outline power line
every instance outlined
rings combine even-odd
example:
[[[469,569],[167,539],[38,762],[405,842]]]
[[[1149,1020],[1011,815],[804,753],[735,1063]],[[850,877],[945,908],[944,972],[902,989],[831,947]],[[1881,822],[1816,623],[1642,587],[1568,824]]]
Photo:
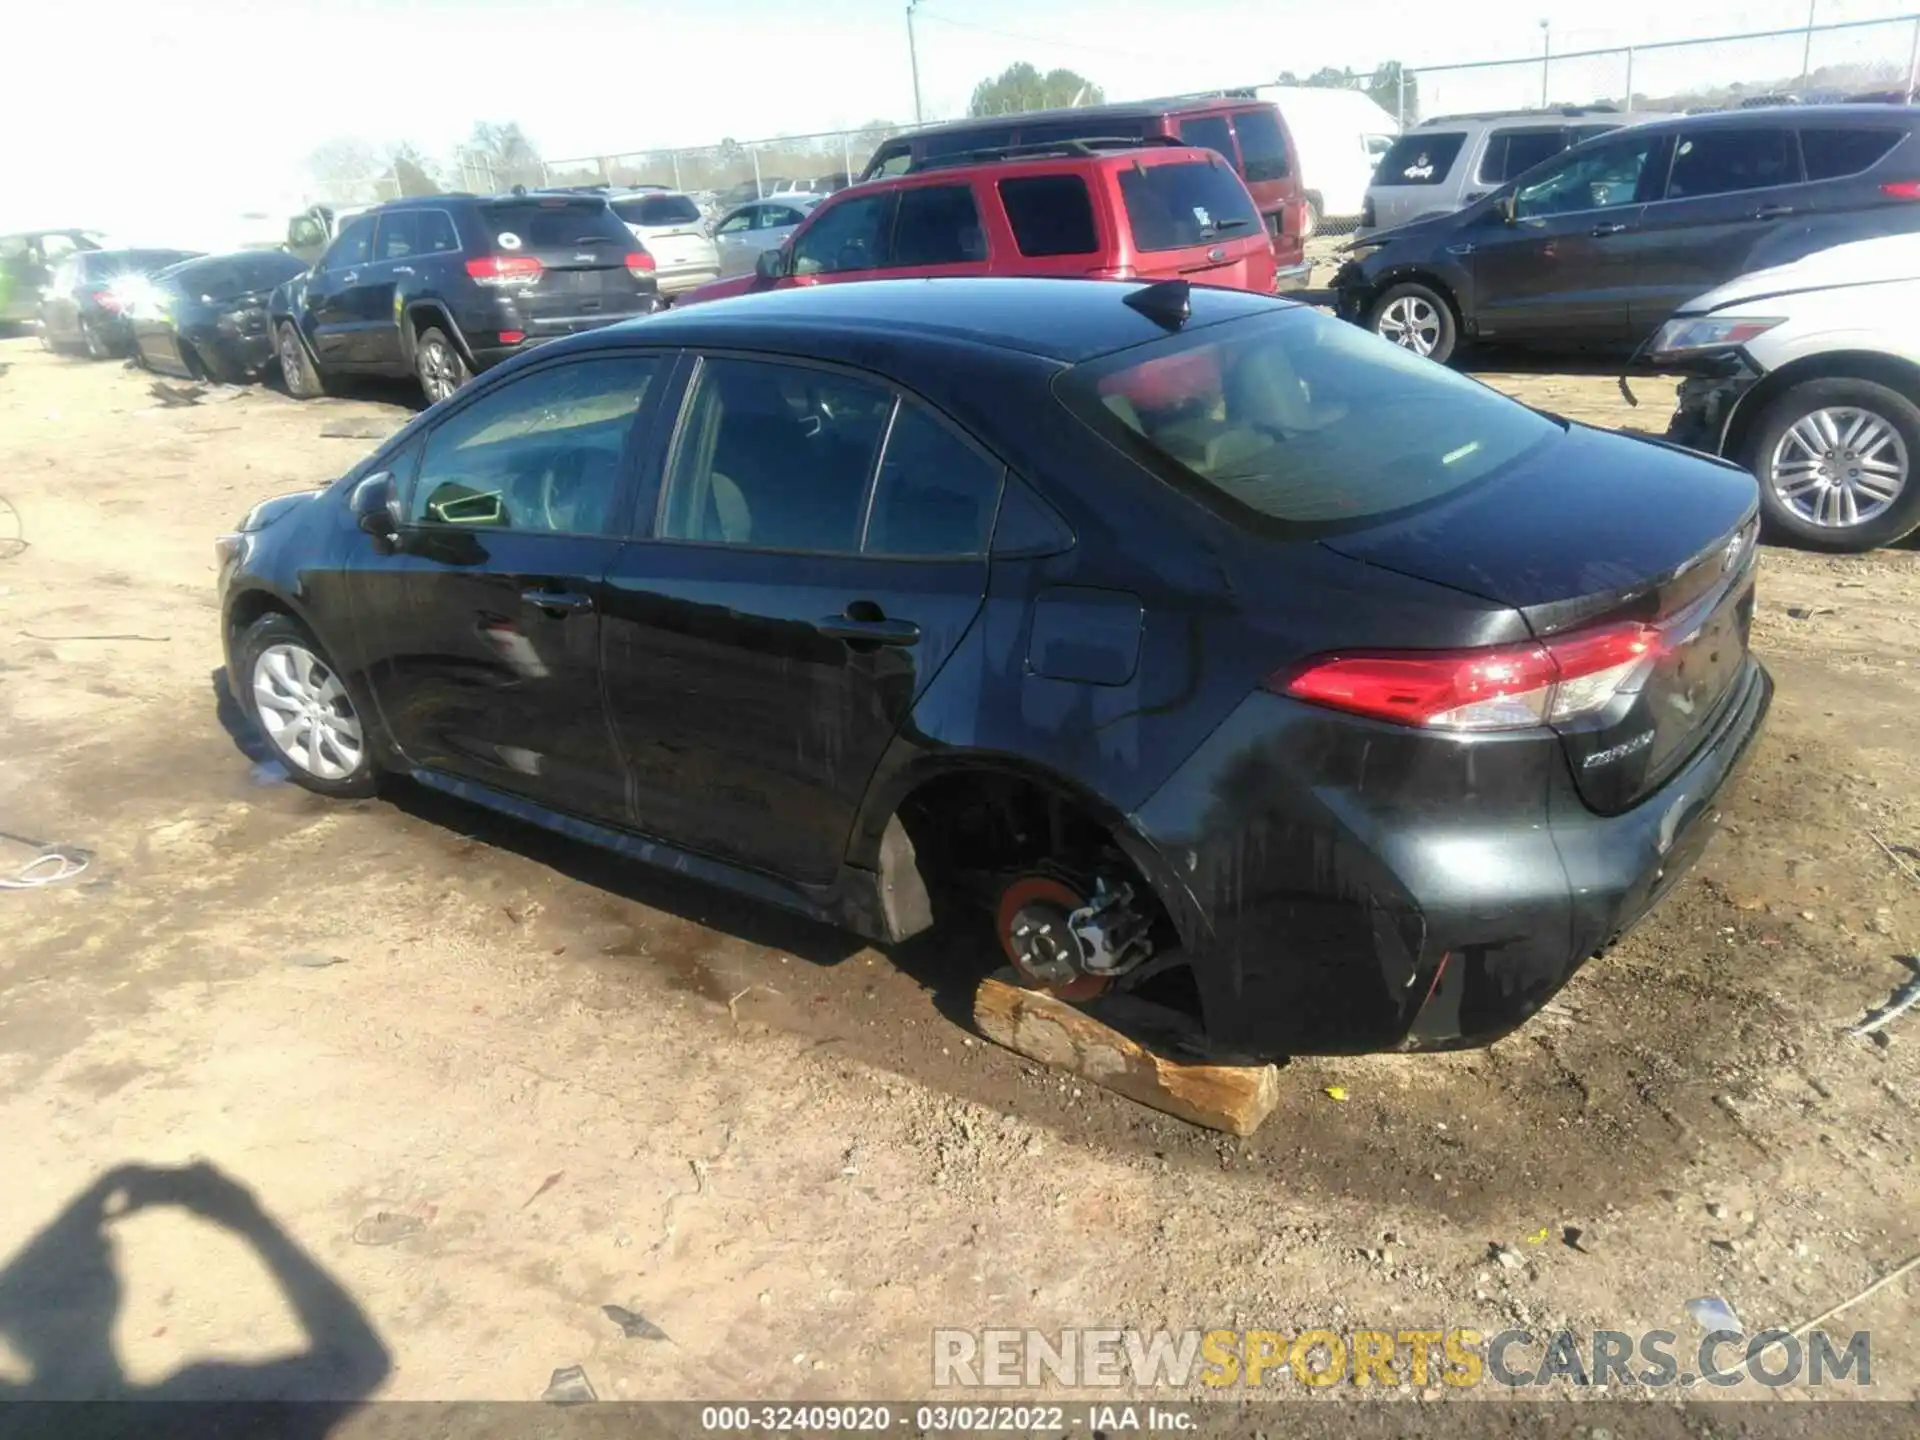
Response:
[[[954,19],[944,15],[924,10],[916,10],[916,17],[922,21],[932,21],[939,24],[1037,45],[1058,47],[1155,63],[1162,63],[1166,57],[1095,45],[1057,37],[1044,37],[1021,33]]]

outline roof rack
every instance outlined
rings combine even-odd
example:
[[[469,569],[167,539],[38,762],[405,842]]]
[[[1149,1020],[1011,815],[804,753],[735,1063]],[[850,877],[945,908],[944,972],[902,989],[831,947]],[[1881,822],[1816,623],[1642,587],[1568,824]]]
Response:
[[[1419,129],[1441,124],[1475,120],[1490,120],[1544,117],[1578,117],[1592,115],[1614,115],[1623,113],[1618,106],[1610,103],[1597,103],[1589,105],[1570,105],[1475,112],[1464,112],[1432,117],[1420,122]]]
[[[1137,137],[1089,137],[983,148],[926,158],[911,165],[907,173],[920,173],[930,170],[975,164],[1047,158],[1082,158],[1119,150],[1165,146],[1179,147],[1190,143],[1174,137],[1156,135]]]

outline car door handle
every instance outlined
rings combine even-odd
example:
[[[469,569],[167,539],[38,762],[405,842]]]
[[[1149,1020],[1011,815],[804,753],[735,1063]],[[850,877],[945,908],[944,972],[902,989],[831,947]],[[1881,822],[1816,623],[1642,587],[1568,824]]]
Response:
[[[1448,254],[1459,256],[1468,256],[1474,253],[1476,249],[1475,243],[1469,241],[1450,244],[1445,247]]]
[[[539,589],[524,590],[521,597],[523,602],[561,618],[573,613],[591,611],[594,607],[592,597],[582,593]]]
[[[815,629],[824,636],[842,640],[851,644],[863,644],[877,646],[912,646],[920,639],[920,626],[910,621],[883,618],[876,613],[870,619],[855,612],[816,620]],[[866,607],[877,613],[878,607]],[[856,606],[849,606],[850,612],[855,611]]]
[[[1593,237],[1604,237],[1626,232],[1630,227],[1624,223],[1607,222],[1594,226],[1590,232]]]
[[[413,275],[415,272],[413,267],[399,265],[394,267],[393,273],[397,275]]]
[[[357,272],[350,271],[340,274],[338,278],[339,283],[348,285],[356,283],[359,277]]]
[[[1787,217],[1795,214],[1794,206],[1779,204],[1773,204],[1760,207],[1752,213],[1752,218],[1756,220],[1768,220]]]

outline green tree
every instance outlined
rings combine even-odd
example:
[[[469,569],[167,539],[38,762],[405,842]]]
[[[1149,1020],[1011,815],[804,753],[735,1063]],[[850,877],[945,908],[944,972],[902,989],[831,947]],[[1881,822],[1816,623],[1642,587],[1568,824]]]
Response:
[[[1041,109],[1100,104],[1105,98],[1102,88],[1073,71],[1059,67],[1043,74],[1028,62],[1016,62],[996,77],[980,82],[974,89],[969,105],[969,115],[976,117],[1009,114]]]
[[[1365,87],[1366,93],[1387,112],[1397,116],[1402,124],[1410,125],[1418,119],[1418,76],[1398,62],[1389,60],[1377,66]],[[1402,85],[1404,77],[1404,113],[1402,113]]]

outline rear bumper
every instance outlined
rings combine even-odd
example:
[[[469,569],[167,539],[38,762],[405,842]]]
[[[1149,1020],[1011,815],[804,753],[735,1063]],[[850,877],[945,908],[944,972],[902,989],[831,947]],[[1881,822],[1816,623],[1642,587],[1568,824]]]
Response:
[[[1313,267],[1311,262],[1304,260],[1296,264],[1276,269],[1275,284],[1275,293],[1286,293],[1306,288],[1310,280]]]
[[[499,341],[500,330],[465,331],[465,337],[476,369],[484,369],[555,339],[651,315],[664,308],[664,298],[656,292],[643,296],[643,303],[636,309],[614,313],[600,312],[512,321],[497,317],[490,321],[497,326],[512,323],[525,336],[522,340],[506,345]]]
[[[674,270],[663,269],[657,272],[656,277],[659,292],[664,296],[678,296],[721,277],[717,263]]]
[[[1765,670],[1750,657],[1693,758],[1657,792],[1626,813],[1602,817],[1581,802],[1558,737],[1536,730],[1459,740],[1343,718],[1264,693],[1249,697],[1132,819],[1136,836],[1156,856],[1157,885],[1190,954],[1209,1036],[1219,1053],[1248,1056],[1458,1048],[1490,1043],[1524,1023],[1584,964],[1643,918],[1694,863],[1717,827],[1719,801],[1760,731],[1773,691]]]

